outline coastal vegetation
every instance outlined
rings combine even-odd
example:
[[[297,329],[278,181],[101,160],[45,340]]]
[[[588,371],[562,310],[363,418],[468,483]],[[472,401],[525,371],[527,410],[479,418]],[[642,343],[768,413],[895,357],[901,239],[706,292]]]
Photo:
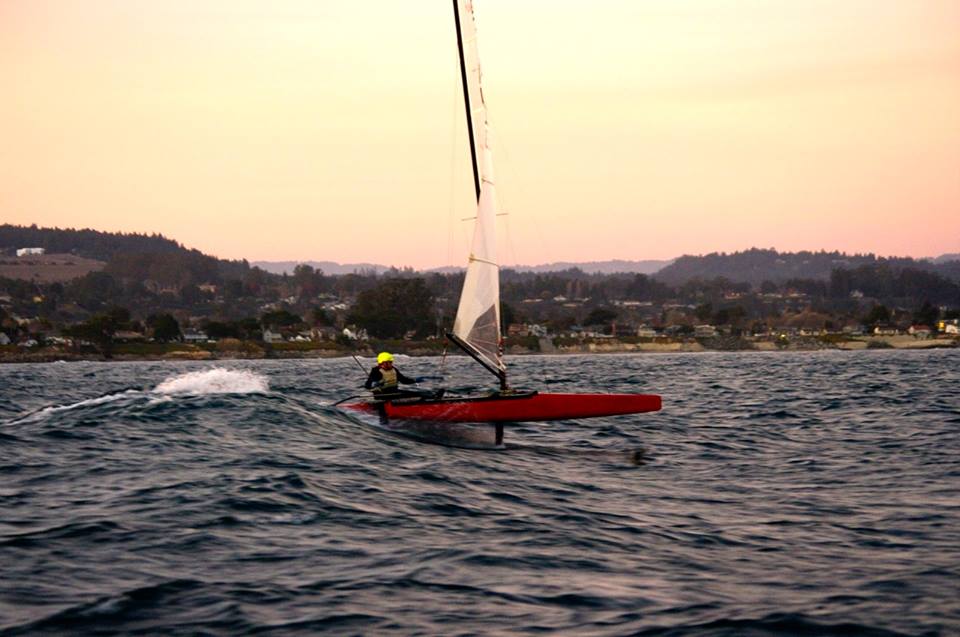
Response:
[[[365,350],[389,343],[393,349],[422,353],[442,352],[442,335],[451,325],[463,280],[463,272],[417,272],[406,268],[333,275],[303,264],[288,274],[272,274],[243,261],[218,260],[158,235],[123,234],[2,225],[0,229],[0,258],[7,267],[0,279],[0,349],[9,360],[42,349],[78,356],[265,356],[326,355]],[[908,333],[919,340],[944,336],[950,345],[960,317],[960,260],[933,261],[821,252],[784,253],[755,249],[739,253],[684,256],[653,275],[630,273],[587,273],[575,267],[555,272],[501,271],[502,320],[507,352],[562,351],[661,350],[678,344],[721,349],[746,348],[844,347],[859,339],[879,339]],[[16,250],[25,246],[60,251],[60,264],[81,258],[100,265],[68,280],[38,276],[10,276],[27,257],[15,257]]]

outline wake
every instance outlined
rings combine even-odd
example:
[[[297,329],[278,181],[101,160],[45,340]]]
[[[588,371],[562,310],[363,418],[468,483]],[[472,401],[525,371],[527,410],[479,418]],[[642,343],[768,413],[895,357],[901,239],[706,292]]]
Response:
[[[267,393],[269,389],[269,382],[265,376],[246,370],[232,370],[218,367],[201,371],[191,372],[167,378],[153,389],[151,393],[157,395],[180,395],[199,396],[217,394],[234,394]]]
[[[265,376],[246,370],[231,370],[218,367],[200,371],[196,371],[169,377],[150,390],[130,388],[96,397],[61,405],[49,405],[18,416],[2,424],[11,425],[34,420],[41,420],[54,415],[74,410],[105,405],[119,401],[148,398],[151,403],[168,401],[180,396],[202,396],[222,394],[248,394],[269,392],[269,381]]]

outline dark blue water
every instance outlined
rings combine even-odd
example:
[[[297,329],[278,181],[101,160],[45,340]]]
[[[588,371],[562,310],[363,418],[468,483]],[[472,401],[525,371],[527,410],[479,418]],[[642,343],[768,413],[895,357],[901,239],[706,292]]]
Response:
[[[507,430],[507,449],[480,451],[425,444],[336,411],[329,403],[356,392],[364,377],[353,361],[253,361],[226,363],[77,363],[0,366],[0,634],[330,634],[839,635],[960,635],[960,352],[854,352],[514,358],[513,382],[556,391],[661,392],[665,410],[655,414],[522,426]],[[455,360],[446,369],[450,386],[487,381],[467,360]],[[402,370],[415,376],[436,373],[437,359],[400,360]]]

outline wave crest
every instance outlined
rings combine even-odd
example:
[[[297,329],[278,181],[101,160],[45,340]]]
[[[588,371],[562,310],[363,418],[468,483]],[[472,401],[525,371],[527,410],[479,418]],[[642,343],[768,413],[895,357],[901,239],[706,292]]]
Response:
[[[199,396],[200,395],[238,393],[268,393],[270,384],[265,376],[246,370],[232,370],[218,367],[201,371],[191,372],[167,378],[156,387],[152,393],[165,395],[180,394]]]

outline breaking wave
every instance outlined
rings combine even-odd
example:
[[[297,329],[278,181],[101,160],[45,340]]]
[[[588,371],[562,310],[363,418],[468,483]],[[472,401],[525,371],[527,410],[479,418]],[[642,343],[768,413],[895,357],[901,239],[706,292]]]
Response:
[[[269,389],[268,379],[263,375],[247,370],[234,370],[219,367],[206,370],[191,372],[167,378],[153,390],[154,394],[174,395],[179,394],[197,396],[215,394],[234,394],[267,393]]]

